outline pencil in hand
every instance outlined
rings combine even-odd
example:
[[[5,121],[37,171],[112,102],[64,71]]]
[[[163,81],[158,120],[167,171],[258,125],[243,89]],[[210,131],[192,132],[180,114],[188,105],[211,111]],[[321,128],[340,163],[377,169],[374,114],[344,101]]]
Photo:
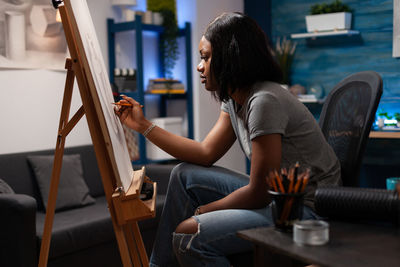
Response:
[[[125,103],[115,102],[116,103],[112,103],[110,104],[121,106],[132,107],[133,105],[129,103]]]
[[[111,103],[111,104],[121,106],[129,107],[133,107],[134,106],[130,103],[126,103],[116,102],[115,103]],[[142,108],[145,106],[141,105],[139,106]]]

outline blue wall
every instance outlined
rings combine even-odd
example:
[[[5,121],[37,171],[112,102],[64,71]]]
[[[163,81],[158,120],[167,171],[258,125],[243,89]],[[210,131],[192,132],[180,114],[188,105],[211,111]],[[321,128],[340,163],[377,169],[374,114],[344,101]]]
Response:
[[[335,84],[348,75],[359,71],[374,70],[382,76],[384,84],[384,91],[380,106],[390,113],[400,112],[400,59],[392,57],[393,8],[393,0],[341,0],[349,5],[353,12],[352,29],[360,32],[359,36],[352,36],[320,38],[315,40],[305,39],[296,39],[298,44],[295,55],[292,72],[292,84],[298,83],[308,88],[315,84],[321,85],[327,94]],[[308,15],[310,6],[324,1],[308,0],[271,0],[271,14],[272,18],[271,29],[272,40],[284,36],[289,37],[293,33],[306,33],[305,15]]]
[[[264,31],[269,37],[271,34],[271,16],[270,12],[271,8],[271,0],[244,0],[244,13],[248,15],[254,19]]]

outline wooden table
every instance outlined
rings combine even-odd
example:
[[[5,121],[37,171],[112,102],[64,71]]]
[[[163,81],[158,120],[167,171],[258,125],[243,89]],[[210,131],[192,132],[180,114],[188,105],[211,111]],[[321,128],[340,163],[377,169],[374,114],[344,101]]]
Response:
[[[330,222],[330,241],[326,244],[322,246],[300,246],[293,242],[292,238],[292,234],[280,232],[271,227],[250,229],[238,232],[238,236],[254,243],[255,247],[255,257],[254,266],[297,266],[307,264],[316,264],[320,266],[353,266],[374,267],[378,266],[391,267],[400,267],[400,228],[396,228],[391,225],[382,226],[367,224],[356,224],[340,222]]]
[[[396,139],[400,138],[400,131],[371,131],[369,137],[372,138],[379,138],[392,139]]]

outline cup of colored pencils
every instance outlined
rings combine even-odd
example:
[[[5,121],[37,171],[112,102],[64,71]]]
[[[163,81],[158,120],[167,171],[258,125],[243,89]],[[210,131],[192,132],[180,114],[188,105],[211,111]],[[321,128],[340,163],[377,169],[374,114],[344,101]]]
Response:
[[[269,186],[269,194],[271,197],[272,202],[271,203],[272,215],[275,226],[280,231],[291,232],[294,224],[297,220],[301,220],[303,213],[303,201],[305,192],[304,190],[308,182],[310,173],[309,169],[306,169],[300,172],[300,166],[297,162],[296,165],[288,170],[284,168],[280,171],[275,170],[270,172],[266,179]]]

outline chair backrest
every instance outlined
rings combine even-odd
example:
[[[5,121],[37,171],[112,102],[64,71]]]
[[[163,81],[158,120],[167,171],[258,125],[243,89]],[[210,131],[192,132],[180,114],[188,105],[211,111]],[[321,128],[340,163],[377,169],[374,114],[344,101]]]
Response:
[[[332,147],[340,161],[343,186],[359,186],[359,176],[363,155],[375,115],[382,93],[382,79],[376,72],[370,71],[364,71],[348,76],[334,87],[327,97],[322,109],[319,122],[322,131],[327,141]]]

